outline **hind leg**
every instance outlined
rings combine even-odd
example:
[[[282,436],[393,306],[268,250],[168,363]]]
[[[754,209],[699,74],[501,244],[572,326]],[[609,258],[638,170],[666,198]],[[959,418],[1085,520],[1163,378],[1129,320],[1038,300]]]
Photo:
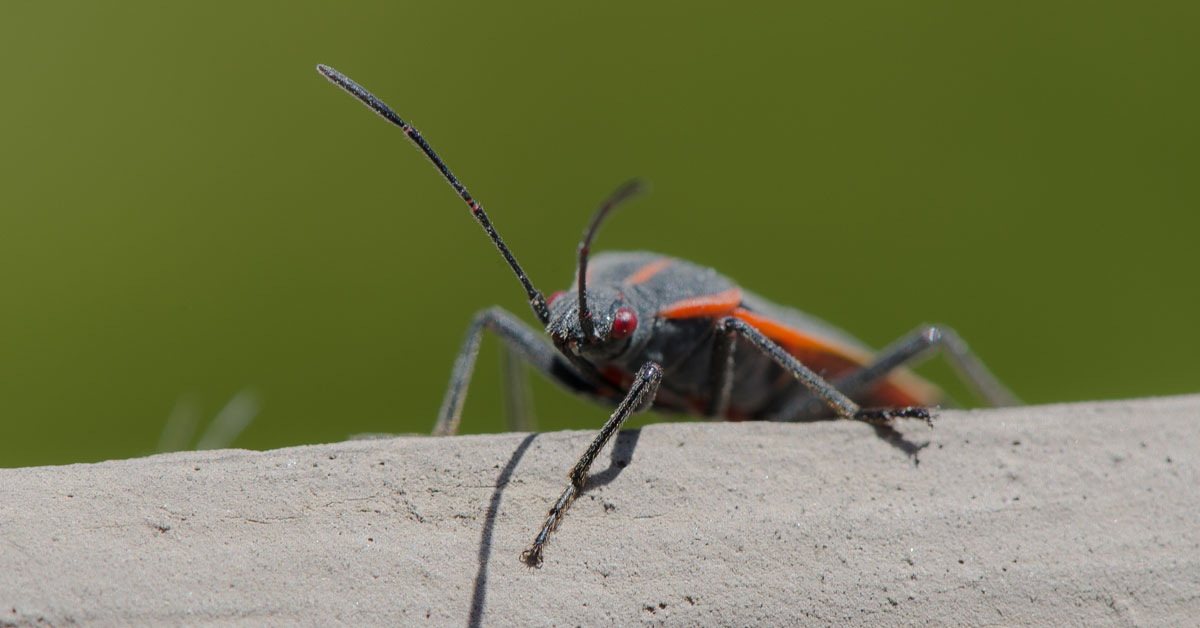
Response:
[[[966,344],[952,328],[939,325],[923,325],[880,351],[872,363],[835,381],[834,386],[849,397],[856,398],[898,368],[913,365],[927,358],[935,351],[940,351],[959,376],[973,391],[993,406],[1000,407],[1020,404],[1020,400],[970,351]],[[800,421],[815,418],[822,409],[820,402],[808,397],[795,399],[778,413],[775,420],[786,421]]]

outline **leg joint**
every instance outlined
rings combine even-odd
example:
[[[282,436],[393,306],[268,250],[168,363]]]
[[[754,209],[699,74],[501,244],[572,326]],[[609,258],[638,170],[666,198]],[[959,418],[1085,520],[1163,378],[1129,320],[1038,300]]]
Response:
[[[739,319],[729,316],[720,319],[717,324],[717,331],[722,334],[728,336],[738,331],[747,325]]]
[[[637,375],[638,378],[646,381],[656,386],[661,381],[663,373],[661,366],[653,362],[648,362],[642,366]]]

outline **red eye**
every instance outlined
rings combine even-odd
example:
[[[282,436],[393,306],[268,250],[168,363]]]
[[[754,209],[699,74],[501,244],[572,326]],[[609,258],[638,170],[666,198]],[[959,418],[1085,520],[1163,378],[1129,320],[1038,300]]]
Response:
[[[635,330],[637,326],[637,318],[635,313],[631,310],[627,308],[620,308],[616,313],[611,333],[612,338],[617,339],[625,338],[631,335]]]
[[[560,290],[551,294],[547,302],[547,306],[551,306],[554,302],[565,294],[566,291]]]

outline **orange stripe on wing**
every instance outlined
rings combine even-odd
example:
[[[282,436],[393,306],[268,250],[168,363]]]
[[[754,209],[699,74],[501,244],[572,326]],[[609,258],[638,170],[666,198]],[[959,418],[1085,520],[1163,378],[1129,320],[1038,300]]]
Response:
[[[872,359],[871,354],[860,349],[811,335],[757,313],[740,308],[732,312],[732,315],[755,327],[769,338],[783,346],[791,352],[795,350],[806,350],[837,355],[858,366],[864,365]]]
[[[742,297],[741,289],[735,287],[727,291],[715,294],[688,298],[677,301],[659,310],[658,316],[673,319],[703,317],[716,317],[730,314],[740,305]]]
[[[623,282],[626,285],[637,285],[647,281],[671,264],[674,260],[672,258],[664,257],[649,263],[643,266],[626,278]]]

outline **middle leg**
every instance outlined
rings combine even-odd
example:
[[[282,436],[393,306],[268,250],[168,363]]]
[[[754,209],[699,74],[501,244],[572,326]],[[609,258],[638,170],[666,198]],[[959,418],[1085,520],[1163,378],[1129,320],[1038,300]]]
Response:
[[[862,421],[875,424],[890,424],[893,418],[913,418],[931,421],[931,414],[927,408],[914,407],[906,408],[881,408],[863,409],[837,388],[810,369],[752,325],[735,317],[727,317],[718,321],[716,342],[710,374],[710,414],[722,415],[727,408],[732,387],[733,369],[733,350],[737,336],[745,338],[803,385],[809,392],[843,418]]]

